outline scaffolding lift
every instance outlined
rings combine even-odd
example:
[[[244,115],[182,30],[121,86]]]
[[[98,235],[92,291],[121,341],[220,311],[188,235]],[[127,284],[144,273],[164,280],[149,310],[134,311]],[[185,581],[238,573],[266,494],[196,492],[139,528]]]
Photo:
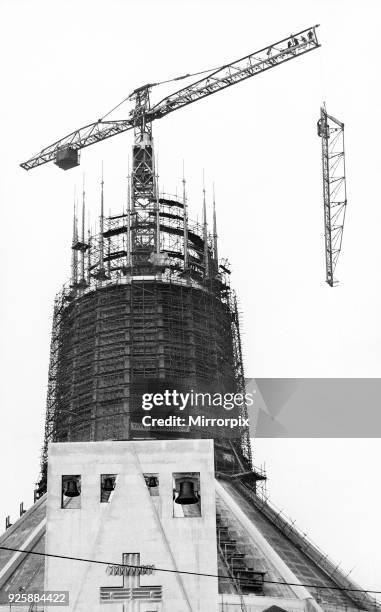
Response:
[[[322,143],[323,196],[324,202],[325,257],[326,261],[326,282],[332,287],[337,285],[338,281],[334,275],[341,250],[347,202],[345,163],[344,130],[344,124],[326,112],[325,103],[321,108],[320,118],[318,122],[318,135],[321,139]]]

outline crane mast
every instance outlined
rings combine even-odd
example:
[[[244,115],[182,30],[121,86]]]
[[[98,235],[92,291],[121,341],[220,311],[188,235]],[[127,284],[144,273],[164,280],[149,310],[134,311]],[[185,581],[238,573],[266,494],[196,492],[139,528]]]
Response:
[[[133,97],[135,104],[133,119],[134,127],[133,161],[131,179],[131,243],[133,247],[133,264],[135,269],[142,273],[154,262],[150,259],[157,249],[157,227],[153,221],[156,217],[158,199],[157,188],[157,182],[155,178],[155,165],[152,132],[152,123],[147,120],[146,110],[150,104],[150,87],[142,87],[134,92]]]
[[[158,183],[155,173],[155,164],[152,134],[152,122],[172,112],[229,87],[307,53],[319,47],[316,31],[317,25],[289,36],[273,44],[216,69],[209,71],[207,75],[167,96],[151,107],[150,100],[150,91],[161,83],[149,83],[133,91],[129,98],[135,104],[128,118],[123,120],[99,120],[75,131],[45,148],[38,154],[22,164],[21,167],[28,170],[52,161],[61,168],[66,170],[79,165],[79,153],[81,149],[123,132],[133,129],[134,133],[133,156],[133,164],[131,176],[131,193],[130,232],[131,258],[127,264],[134,273],[144,274],[156,267],[163,267],[165,262],[160,259],[160,229],[157,225]],[[192,75],[185,75],[174,80],[186,78]]]

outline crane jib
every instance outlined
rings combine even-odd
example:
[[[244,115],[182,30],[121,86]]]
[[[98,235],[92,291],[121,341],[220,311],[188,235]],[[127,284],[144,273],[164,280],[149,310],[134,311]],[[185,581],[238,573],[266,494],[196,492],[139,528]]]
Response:
[[[20,166],[28,170],[52,161],[62,169],[69,169],[79,164],[79,153],[81,149],[136,127],[136,121],[144,119],[144,123],[149,123],[162,117],[176,110],[240,82],[305,54],[320,46],[316,33],[316,25],[282,40],[233,62],[222,66],[193,83],[167,96],[153,106],[137,107],[132,113],[131,119],[121,120],[98,121],[75,131],[45,148]],[[133,92],[148,91],[154,86],[149,84],[137,89]]]

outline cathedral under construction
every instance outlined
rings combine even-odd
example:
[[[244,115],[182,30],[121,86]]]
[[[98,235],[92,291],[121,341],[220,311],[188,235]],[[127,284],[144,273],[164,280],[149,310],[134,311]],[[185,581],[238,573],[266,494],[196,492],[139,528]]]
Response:
[[[79,225],[75,214],[73,227],[71,278],[56,297],[54,308],[45,433],[40,480],[36,489],[34,505],[6,530],[0,541],[1,546],[32,551],[27,555],[10,550],[0,550],[0,601],[5,604],[6,592],[43,590],[46,579],[46,562],[43,556],[32,554],[46,551],[46,513],[51,477],[47,470],[50,449],[97,443],[134,444],[181,443],[185,452],[190,453],[187,443],[198,438],[213,442],[214,514],[216,573],[218,577],[218,610],[264,610],[275,606],[284,610],[379,610],[374,600],[341,574],[334,563],[273,508],[260,484],[267,478],[263,471],[253,467],[248,429],[243,427],[233,439],[210,428],[146,428],[141,425],[141,397],[147,391],[154,393],[167,389],[231,392],[245,391],[236,296],[229,283],[230,271],[226,260],[219,259],[215,207],[212,232],[207,231],[205,192],[202,224],[189,220],[185,183],[182,198],[157,193],[143,220],[134,218],[131,205],[132,180],[130,184],[127,210],[116,216],[103,217],[103,184],[102,180],[100,231],[95,236],[86,233],[84,203]],[[200,483],[195,481],[193,471],[185,470],[185,502],[180,505],[184,517],[195,518],[200,510]],[[144,475],[150,501],[160,499],[159,466]],[[153,606],[141,610],[173,610],[164,606],[164,594]],[[77,494],[84,490],[83,475],[82,483],[70,481]],[[133,251],[139,238],[148,247]],[[193,610],[205,610],[195,599]],[[142,226],[144,230],[144,242],[138,233]],[[46,609],[35,605],[34,611]],[[118,485],[113,479],[111,490]],[[248,414],[242,406],[239,413]]]
[[[231,287],[229,263],[219,255],[215,204],[209,229],[204,188],[202,222],[191,221],[185,178],[181,197],[160,193],[153,149],[152,122],[170,112],[249,77],[318,48],[315,26],[219,69],[151,107],[149,84],[133,91],[134,110],[127,121],[99,121],[62,139],[22,166],[29,169],[52,160],[64,171],[78,165],[80,149],[125,130],[134,129],[133,162],[128,184],[127,207],[118,215],[104,216],[103,176],[99,230],[92,235],[85,227],[85,192],[80,215],[75,210],[71,251],[71,278],[57,296],[54,304],[45,431],[40,476],[33,505],[12,524],[9,519],[0,541],[0,612],[10,609],[9,594],[36,594],[35,600],[25,599],[31,612],[53,609],[52,599],[46,599],[46,593],[66,593],[68,610],[75,612],[263,612],[308,612],[373,611],[381,609],[375,600],[343,574],[333,562],[270,503],[264,490],[265,472],[254,467],[248,425],[239,425],[234,434],[218,427],[143,426],[142,421],[142,395],[159,395],[166,391],[245,396],[246,387],[242,358],[237,299]],[[231,411],[247,423],[247,406],[243,400]],[[164,421],[172,409],[158,404],[155,414]],[[212,410],[221,415],[225,408],[210,406],[199,408],[200,415]]]

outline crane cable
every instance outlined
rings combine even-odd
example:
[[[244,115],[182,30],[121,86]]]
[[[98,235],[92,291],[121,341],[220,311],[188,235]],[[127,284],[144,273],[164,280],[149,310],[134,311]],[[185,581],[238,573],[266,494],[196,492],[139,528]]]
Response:
[[[160,85],[169,83],[174,82],[188,78],[212,72],[218,70],[220,66],[214,68],[193,73],[189,73],[176,77],[158,82],[152,83],[147,84],[147,87],[155,87]],[[102,121],[123,104],[130,99],[132,94],[130,94],[126,97],[122,101],[101,117],[99,121]]]

